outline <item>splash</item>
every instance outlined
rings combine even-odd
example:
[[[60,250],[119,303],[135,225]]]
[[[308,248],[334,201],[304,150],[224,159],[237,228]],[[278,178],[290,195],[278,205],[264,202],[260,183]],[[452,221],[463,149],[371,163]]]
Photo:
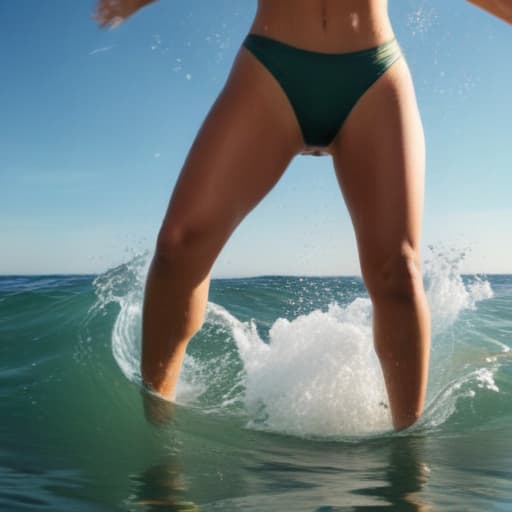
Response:
[[[390,411],[380,365],[373,349],[371,303],[368,298],[356,297],[346,305],[332,303],[292,319],[278,318],[271,326],[265,339],[260,335],[255,321],[242,322],[221,306],[209,302],[205,325],[195,345],[196,350],[187,354],[177,390],[177,403],[199,405],[210,412],[233,409],[249,418],[247,427],[307,437],[334,437],[376,435],[391,429]],[[479,389],[498,391],[491,370],[473,368],[454,379],[449,364],[455,341],[448,336],[462,311],[475,309],[478,302],[493,297],[489,282],[478,276],[464,280],[459,272],[466,253],[459,251],[436,250],[431,247],[431,257],[424,264],[425,287],[431,311],[433,331],[432,361],[426,412],[423,424],[430,427],[442,424],[454,413],[457,400],[469,392],[460,382],[471,382]],[[115,320],[112,335],[112,350],[117,363],[129,380],[139,382],[141,308],[143,283],[148,267],[147,253],[98,277],[94,282],[98,299],[94,309],[99,312],[112,302],[117,303],[120,309]]]
[[[358,298],[345,308],[333,303],[325,312],[317,310],[290,321],[281,318],[274,323],[269,332],[269,342],[265,343],[259,336],[254,322],[240,323],[225,310],[217,310],[232,326],[234,338],[244,365],[245,402],[251,419],[249,423],[250,427],[303,436],[315,436],[326,437],[334,434],[355,435],[372,433],[388,429],[390,424],[389,408],[379,365],[373,350],[370,314],[371,306],[368,299]]]
[[[433,337],[447,330],[455,321],[461,312],[466,309],[475,310],[477,302],[492,298],[494,294],[488,281],[478,276],[474,277],[472,283],[464,284],[460,271],[461,266],[466,256],[466,251],[453,249],[437,249],[432,246],[428,246],[431,255],[424,263],[424,272],[425,288],[432,318],[432,333]]]

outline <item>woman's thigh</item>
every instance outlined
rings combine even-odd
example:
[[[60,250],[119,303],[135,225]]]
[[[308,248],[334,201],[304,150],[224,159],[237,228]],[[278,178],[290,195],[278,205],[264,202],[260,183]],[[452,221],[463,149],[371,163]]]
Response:
[[[370,292],[377,291],[391,278],[405,276],[404,285],[410,280],[410,271],[415,272],[419,267],[419,250],[423,205],[425,164],[425,150],[423,130],[418,110],[413,84],[405,58],[400,58],[362,97],[353,109],[332,145],[331,151],[338,180],[353,222],[359,253],[362,273]]]
[[[181,238],[201,240],[214,252],[220,249],[231,232],[246,214],[254,207],[277,182],[292,159],[302,149],[302,136],[293,112],[285,95],[275,80],[255,57],[241,46],[225,85],[206,117],[190,149],[173,192],[161,230],[159,238],[164,245]]]

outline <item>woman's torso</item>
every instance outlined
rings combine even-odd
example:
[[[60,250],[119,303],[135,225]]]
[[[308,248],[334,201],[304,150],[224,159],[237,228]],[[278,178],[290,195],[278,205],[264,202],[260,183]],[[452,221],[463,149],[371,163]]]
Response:
[[[328,53],[348,52],[376,46],[394,37],[387,10],[387,0],[258,0],[258,10],[249,32],[267,36],[301,48]]]

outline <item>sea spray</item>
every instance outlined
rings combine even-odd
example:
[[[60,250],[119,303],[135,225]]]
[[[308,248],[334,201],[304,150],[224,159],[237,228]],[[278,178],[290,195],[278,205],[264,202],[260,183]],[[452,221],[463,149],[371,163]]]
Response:
[[[275,431],[304,436],[310,435],[325,436],[341,433],[348,435],[364,434],[388,429],[390,422],[387,399],[379,365],[373,349],[370,325],[370,304],[368,299],[357,298],[346,309],[332,303],[326,311],[317,310],[292,320],[278,319],[269,331],[269,343],[265,344],[258,336],[254,328],[236,329],[234,334],[246,372],[245,384],[246,404],[252,417],[251,426]]]
[[[248,417],[248,427],[309,437],[329,437],[376,434],[391,429],[390,410],[379,363],[373,349],[371,303],[367,296],[355,296],[354,291],[344,304],[332,301],[291,318],[276,317],[264,333],[258,319],[258,310],[254,309],[254,320],[239,320],[229,311],[230,304],[209,303],[205,325],[189,346],[177,390],[177,402],[200,407],[209,412],[236,413]],[[457,399],[468,394],[468,382],[478,385],[484,374],[488,389],[493,389],[493,372],[474,373],[479,369],[472,368],[454,376],[450,361],[458,338],[452,333],[462,310],[475,310],[477,302],[494,296],[489,282],[478,276],[464,282],[459,270],[465,254],[431,248],[431,255],[424,265],[424,277],[427,296],[432,315],[432,352],[426,413],[422,424],[433,427],[441,424],[454,413]],[[98,277],[95,281],[98,300],[93,309],[99,311],[112,301],[120,307],[112,332],[112,350],[119,367],[130,380],[140,383],[140,336],[142,289],[148,265],[148,255],[144,254]],[[299,278],[289,278],[287,290],[298,288]],[[309,278],[300,278],[300,295],[308,293],[304,283]],[[245,280],[243,284],[250,287],[250,280]]]

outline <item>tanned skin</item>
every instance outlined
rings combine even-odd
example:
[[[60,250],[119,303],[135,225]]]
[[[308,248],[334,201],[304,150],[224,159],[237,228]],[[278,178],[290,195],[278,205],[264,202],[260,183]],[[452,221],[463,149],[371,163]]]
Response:
[[[283,90],[260,61],[242,46],[239,50],[225,85],[203,123],[190,149],[173,192],[157,238],[155,253],[148,273],[143,306],[141,372],[144,383],[166,399],[173,400],[187,344],[202,325],[207,303],[211,267],[234,229],[274,186],[297,154],[322,152],[332,157],[333,166],[355,230],[362,275],[372,302],[374,346],[381,365],[388,395],[394,429],[401,430],[415,423],[422,413],[426,394],[430,347],[430,314],[423,286],[419,253],[424,193],[425,153],[424,135],[411,76],[405,58],[398,59],[361,97],[329,146],[320,148],[305,146],[296,117]],[[394,37],[385,0],[259,0],[257,12],[249,31],[282,40],[296,46],[320,52],[349,52],[377,46]],[[153,0],[100,0],[95,17],[101,26],[118,23]],[[472,2],[508,21],[511,14],[510,1],[477,1]]]
[[[467,0],[471,3],[481,8],[503,20],[512,25],[512,0]]]

